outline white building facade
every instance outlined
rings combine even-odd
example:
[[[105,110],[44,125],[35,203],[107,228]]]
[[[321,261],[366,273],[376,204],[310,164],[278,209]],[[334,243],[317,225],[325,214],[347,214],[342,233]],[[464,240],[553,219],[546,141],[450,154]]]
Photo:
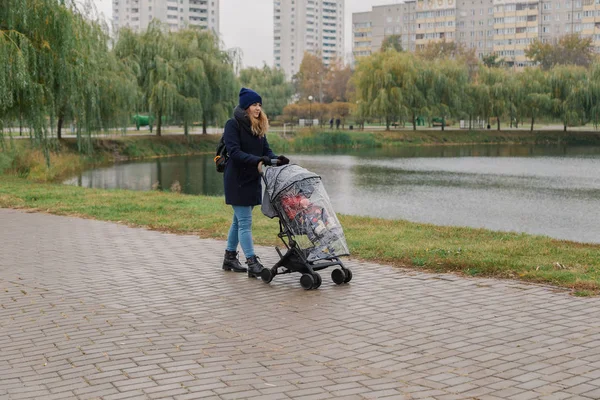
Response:
[[[305,52],[320,56],[326,66],[337,60],[344,61],[344,17],[345,7],[344,0],[274,0],[274,66],[284,70],[286,77],[290,78],[298,72]]]
[[[219,35],[219,0],[113,0],[112,4],[113,14],[113,26],[116,31],[125,26],[136,32],[144,31],[153,19],[157,19],[167,25],[172,32],[185,28],[209,29]]]

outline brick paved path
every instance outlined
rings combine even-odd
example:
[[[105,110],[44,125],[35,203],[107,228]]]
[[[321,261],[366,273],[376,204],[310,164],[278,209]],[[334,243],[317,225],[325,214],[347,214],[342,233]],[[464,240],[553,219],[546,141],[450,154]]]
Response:
[[[329,277],[330,269],[322,271],[323,285],[316,292],[300,289],[298,274],[279,276],[270,284],[219,269],[225,243],[130,228],[118,224],[0,209],[0,399],[316,399],[535,399],[600,399],[600,299],[575,298],[552,288],[486,279],[464,279],[449,275],[416,273],[384,266],[347,261],[355,275],[350,285],[334,286]],[[257,248],[265,263],[275,262],[276,253],[272,248]]]

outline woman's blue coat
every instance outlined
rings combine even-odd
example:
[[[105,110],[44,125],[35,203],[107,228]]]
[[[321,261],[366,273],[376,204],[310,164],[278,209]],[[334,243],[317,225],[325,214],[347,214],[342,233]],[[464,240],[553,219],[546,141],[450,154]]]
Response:
[[[277,158],[270,148],[266,136],[259,137],[252,134],[249,120],[245,111],[238,107],[234,110],[234,117],[227,121],[224,131],[224,139],[229,157],[224,173],[224,188],[226,205],[253,206],[261,204],[262,193],[260,176],[257,169],[261,156],[267,156],[272,159]]]

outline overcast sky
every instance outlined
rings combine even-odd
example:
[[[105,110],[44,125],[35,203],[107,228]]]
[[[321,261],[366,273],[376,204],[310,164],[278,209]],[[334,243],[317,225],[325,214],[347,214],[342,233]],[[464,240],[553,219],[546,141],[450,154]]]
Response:
[[[226,48],[238,47],[242,49],[244,66],[262,66],[265,61],[271,67],[273,63],[273,0],[220,0],[220,24],[221,38],[225,44]],[[402,2],[398,0],[345,0],[345,53],[351,52],[351,29],[352,13],[357,12],[370,11],[373,5],[393,4]],[[99,11],[109,18],[112,18],[112,0],[94,0]]]

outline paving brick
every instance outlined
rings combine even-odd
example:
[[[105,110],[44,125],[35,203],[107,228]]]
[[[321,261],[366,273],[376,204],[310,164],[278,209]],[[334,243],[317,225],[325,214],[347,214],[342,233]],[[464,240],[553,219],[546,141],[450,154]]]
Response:
[[[104,222],[0,209],[2,253],[0,270],[0,398],[89,399],[264,399],[429,399],[444,400],[469,399],[504,400],[600,398],[600,335],[593,333],[600,324],[600,299],[571,297],[566,292],[519,282],[425,273],[348,259],[344,262],[356,272],[351,284],[336,286],[322,270],[323,284],[317,291],[302,291],[294,274],[277,276],[270,285],[219,269],[225,242],[144,230]],[[265,264],[273,264],[278,257],[272,248],[255,246]]]

